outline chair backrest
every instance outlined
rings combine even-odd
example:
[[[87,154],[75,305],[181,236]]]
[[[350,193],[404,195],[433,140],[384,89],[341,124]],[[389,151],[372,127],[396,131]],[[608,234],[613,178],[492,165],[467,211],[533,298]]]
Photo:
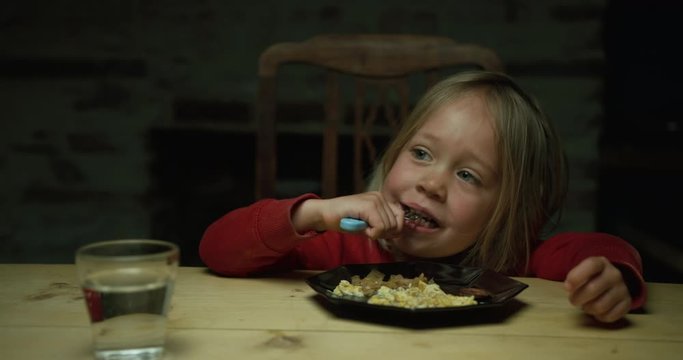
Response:
[[[373,163],[377,156],[377,150],[372,141],[373,130],[378,124],[377,113],[382,113],[390,131],[396,130],[402,120],[408,116],[410,104],[409,76],[421,73],[425,74],[426,85],[430,86],[439,80],[441,70],[461,66],[470,66],[493,71],[503,71],[502,62],[493,50],[477,45],[460,43],[445,37],[413,35],[362,35],[321,35],[302,42],[277,43],[267,48],[260,56],[258,69],[259,85],[256,113],[256,172],[255,193],[256,199],[276,196],[275,191],[277,169],[276,132],[276,79],[281,65],[295,63],[312,65],[326,70],[325,111],[323,134],[321,196],[325,198],[337,196],[338,136],[344,105],[338,77],[344,75],[353,77],[355,82],[353,132],[353,185],[355,193],[364,190],[364,160]],[[366,105],[368,90],[373,88],[376,92],[375,101]]]

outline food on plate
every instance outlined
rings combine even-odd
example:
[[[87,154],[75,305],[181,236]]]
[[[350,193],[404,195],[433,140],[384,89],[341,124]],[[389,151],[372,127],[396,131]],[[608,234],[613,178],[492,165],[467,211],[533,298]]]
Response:
[[[391,306],[411,309],[424,308],[449,307],[476,305],[475,295],[458,296],[446,293],[431,279],[427,279],[423,273],[414,278],[406,278],[401,275],[390,275],[389,280],[385,281],[385,274],[374,269],[362,279],[357,275],[352,276],[351,281],[343,280],[335,287],[333,294],[340,297],[344,296],[361,297],[366,298],[369,304]]]

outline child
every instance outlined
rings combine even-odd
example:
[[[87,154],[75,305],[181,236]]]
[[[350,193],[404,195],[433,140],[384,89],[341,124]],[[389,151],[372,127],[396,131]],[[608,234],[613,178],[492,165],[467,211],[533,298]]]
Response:
[[[602,233],[565,233],[540,241],[541,230],[561,208],[566,190],[566,163],[555,130],[532,98],[527,95],[506,75],[487,72],[467,72],[447,78],[429,90],[418,104],[382,157],[370,182],[370,192],[328,199],[309,194],[286,200],[267,199],[229,213],[207,228],[200,245],[200,255],[207,266],[218,273],[229,276],[247,276],[259,273],[300,269],[327,270],[347,263],[375,263],[414,259],[427,259],[488,268],[511,275],[532,276],[563,282],[571,303],[602,322],[613,322],[644,303],[646,291],[640,258],[636,250],[620,238]],[[357,233],[340,232],[339,223],[345,216],[367,221],[369,227]]]

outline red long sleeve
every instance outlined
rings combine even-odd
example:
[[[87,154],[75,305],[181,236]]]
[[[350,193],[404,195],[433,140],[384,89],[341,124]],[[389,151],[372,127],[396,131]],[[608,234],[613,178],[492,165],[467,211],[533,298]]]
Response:
[[[619,237],[603,233],[568,232],[559,234],[540,243],[532,255],[530,263],[531,275],[546,279],[557,281],[563,281],[569,271],[585,259],[592,256],[603,256],[621,269],[633,296],[632,303],[632,310],[641,307],[646,299],[646,286],[642,274],[642,264],[641,259],[636,249]]]
[[[293,199],[281,200],[267,199],[233,211],[223,216],[208,227],[200,243],[199,252],[203,261],[212,270],[225,276],[247,276],[259,273],[300,269],[305,270],[327,270],[344,264],[390,262],[395,259],[375,242],[358,235],[329,231],[318,234],[297,235],[291,223],[291,212],[300,202],[317,197],[311,193]],[[621,269],[633,296],[632,309],[642,307],[646,298],[646,288],[642,273],[642,264],[638,252],[625,241],[618,237],[602,233],[573,233],[560,234],[540,243],[534,251],[530,260],[530,275],[556,281],[563,281],[570,270],[587,257],[594,256],[604,256]]]
[[[393,260],[390,254],[379,247],[377,243],[361,236],[330,231],[315,235],[301,235],[296,233],[291,223],[291,213],[293,208],[301,202],[317,196],[310,194],[306,194],[294,199],[280,200],[266,199],[228,213],[209,226],[205,232],[200,244],[199,253],[202,260],[213,271],[228,276],[247,276],[251,274],[273,271],[284,271],[297,269],[314,270],[327,270],[347,263],[367,263],[388,262]]]

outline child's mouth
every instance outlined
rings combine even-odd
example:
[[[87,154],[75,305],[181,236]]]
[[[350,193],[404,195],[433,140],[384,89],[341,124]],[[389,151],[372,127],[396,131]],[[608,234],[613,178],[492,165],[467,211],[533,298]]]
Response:
[[[404,213],[404,220],[406,224],[412,227],[422,227],[434,229],[439,227],[438,223],[434,219],[427,215],[405,205],[402,205]]]

